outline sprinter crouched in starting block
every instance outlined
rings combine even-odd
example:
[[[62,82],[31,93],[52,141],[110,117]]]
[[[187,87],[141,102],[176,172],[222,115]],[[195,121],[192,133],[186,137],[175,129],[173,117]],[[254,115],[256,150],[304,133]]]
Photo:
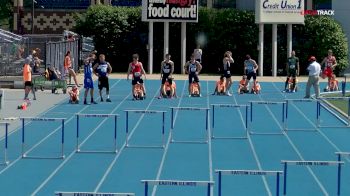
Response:
[[[133,96],[133,100],[142,100],[146,98],[145,95],[143,85],[141,85],[138,81],[134,86]]]
[[[226,95],[226,84],[225,77],[222,75],[220,78],[220,80],[216,82],[216,86],[213,94],[211,95]]]

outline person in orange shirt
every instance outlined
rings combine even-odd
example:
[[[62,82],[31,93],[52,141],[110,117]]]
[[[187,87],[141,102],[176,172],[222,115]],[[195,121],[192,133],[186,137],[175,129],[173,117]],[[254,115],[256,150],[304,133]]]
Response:
[[[261,90],[261,87],[259,82],[257,80],[255,86],[254,85],[252,89],[251,90],[252,95],[253,93],[256,94],[260,94]]]
[[[220,80],[216,82],[216,86],[213,94],[211,95],[225,95],[226,91],[226,86],[225,77],[223,74],[220,78]]]
[[[32,78],[32,70],[30,66],[31,59],[27,58],[26,57],[25,62],[23,69],[23,74],[24,88],[25,94],[24,98],[25,100],[29,100],[28,96],[30,92],[31,90],[33,94],[33,100],[36,100],[35,90],[33,89]]]
[[[247,76],[245,75],[243,75],[241,81],[239,83],[238,93],[241,94],[249,92],[248,90],[248,86],[245,85],[247,80]]]
[[[70,55],[70,51],[67,51],[66,56],[65,54],[64,65],[65,75],[69,74],[69,75],[73,77],[75,84],[79,87],[81,86],[78,84],[76,74],[73,68],[72,67],[72,63]]]
[[[134,85],[133,98],[133,100],[141,100],[145,99],[144,89],[142,84],[138,82]]]
[[[164,85],[165,85],[165,92],[166,94],[162,96],[168,96],[170,98],[174,98],[178,97],[176,95],[176,85],[175,81],[172,81],[171,85],[167,80]]]
[[[330,86],[329,90],[332,91],[338,91],[339,89],[338,84],[338,80],[336,78],[335,74],[333,74],[330,81],[330,85],[329,88]]]
[[[79,104],[79,92],[80,94],[79,90],[75,84],[72,88],[72,90],[68,92],[70,97],[69,103],[74,104]]]

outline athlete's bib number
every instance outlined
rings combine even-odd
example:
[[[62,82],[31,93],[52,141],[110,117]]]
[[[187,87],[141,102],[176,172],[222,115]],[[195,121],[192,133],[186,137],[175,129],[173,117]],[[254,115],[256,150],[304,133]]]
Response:
[[[140,72],[136,72],[135,71],[134,76],[137,77],[141,76],[141,73]]]
[[[293,64],[291,64],[290,67],[290,69],[295,69],[295,65]]]
[[[170,69],[163,69],[163,72],[166,73],[170,73]]]
[[[227,69],[226,74],[230,74],[230,71],[228,70]]]
[[[190,70],[192,72],[196,72],[196,67],[191,67]]]

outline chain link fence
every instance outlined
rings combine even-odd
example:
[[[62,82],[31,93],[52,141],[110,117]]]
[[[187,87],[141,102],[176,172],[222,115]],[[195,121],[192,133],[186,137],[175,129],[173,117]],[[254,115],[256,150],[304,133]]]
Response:
[[[74,37],[74,39],[68,40],[61,34],[57,35],[48,34],[32,35],[28,35],[20,36],[0,29],[0,76],[21,76],[23,70],[24,60],[30,55],[37,58],[41,60],[40,66],[39,73],[43,73],[48,66],[54,66],[63,73],[64,58],[67,51],[71,51],[71,57],[73,69],[77,70],[80,63],[81,56],[82,54],[80,48],[80,40],[78,36]]]

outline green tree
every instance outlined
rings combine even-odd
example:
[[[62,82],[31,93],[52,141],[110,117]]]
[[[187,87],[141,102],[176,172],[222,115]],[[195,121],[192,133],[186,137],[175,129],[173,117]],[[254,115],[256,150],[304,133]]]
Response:
[[[0,26],[7,26],[11,24],[13,6],[11,5],[13,5],[11,0],[2,0],[2,2],[0,4]]]

